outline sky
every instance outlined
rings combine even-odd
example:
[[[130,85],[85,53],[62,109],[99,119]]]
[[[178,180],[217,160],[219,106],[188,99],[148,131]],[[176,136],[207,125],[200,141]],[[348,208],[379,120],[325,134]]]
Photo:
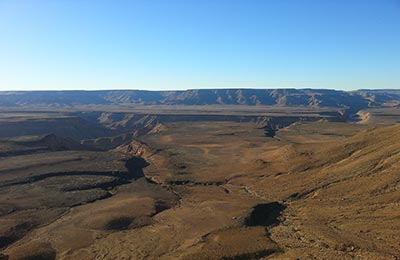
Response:
[[[364,88],[400,88],[400,0],[131,0],[127,1],[109,0],[0,0],[0,90],[64,90],[129,89],[168,90],[210,88],[324,88],[348,90]]]

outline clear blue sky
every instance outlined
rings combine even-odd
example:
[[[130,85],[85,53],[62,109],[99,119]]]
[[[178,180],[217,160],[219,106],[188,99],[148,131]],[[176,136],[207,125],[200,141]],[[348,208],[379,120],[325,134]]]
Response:
[[[69,89],[150,89],[225,88],[276,88],[280,87],[353,89],[364,88],[400,88],[400,0],[132,0],[128,1],[74,0],[0,0],[0,90]]]

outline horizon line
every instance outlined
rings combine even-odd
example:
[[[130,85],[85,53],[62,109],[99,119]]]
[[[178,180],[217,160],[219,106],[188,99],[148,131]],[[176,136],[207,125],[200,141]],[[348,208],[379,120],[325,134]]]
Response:
[[[211,90],[269,90],[315,90],[338,91],[348,92],[361,91],[375,91],[396,90],[400,90],[400,88],[364,88],[349,90],[330,88],[298,88],[294,87],[280,88],[251,88],[241,87],[239,88],[199,88],[177,89],[156,89],[152,90],[136,88],[107,89],[62,89],[58,90],[48,89],[22,90],[0,90],[0,92],[75,92],[89,92],[112,91],[136,91],[159,92],[182,92],[188,91]]]

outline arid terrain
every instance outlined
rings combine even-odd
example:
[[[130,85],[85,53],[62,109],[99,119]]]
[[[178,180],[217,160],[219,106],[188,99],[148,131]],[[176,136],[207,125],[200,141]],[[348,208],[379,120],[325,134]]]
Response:
[[[130,92],[118,91],[81,93],[1,92],[0,100],[0,260],[108,259],[157,260],[240,260],[263,259],[290,260],[351,260],[400,260],[400,91],[378,91],[362,90],[355,92],[292,90],[269,91],[267,98],[262,91],[207,90],[179,92]]]

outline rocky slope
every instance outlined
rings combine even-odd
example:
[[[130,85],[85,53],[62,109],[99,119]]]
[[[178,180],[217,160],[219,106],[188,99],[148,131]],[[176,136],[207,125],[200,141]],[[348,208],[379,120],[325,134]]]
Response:
[[[18,260],[35,259],[63,260],[122,259],[153,260],[289,259],[390,260],[399,258],[399,164],[399,125],[376,129],[364,125],[321,121],[297,123],[278,132],[276,138],[265,137],[265,130],[256,122],[216,121],[178,121],[166,123],[160,131],[140,136],[140,140],[107,152],[87,151],[54,151],[5,157],[0,160],[0,248],[0,259]],[[36,140],[18,138],[17,145],[55,144],[66,142],[51,135]],[[111,129],[122,117],[109,115],[100,117]]]

